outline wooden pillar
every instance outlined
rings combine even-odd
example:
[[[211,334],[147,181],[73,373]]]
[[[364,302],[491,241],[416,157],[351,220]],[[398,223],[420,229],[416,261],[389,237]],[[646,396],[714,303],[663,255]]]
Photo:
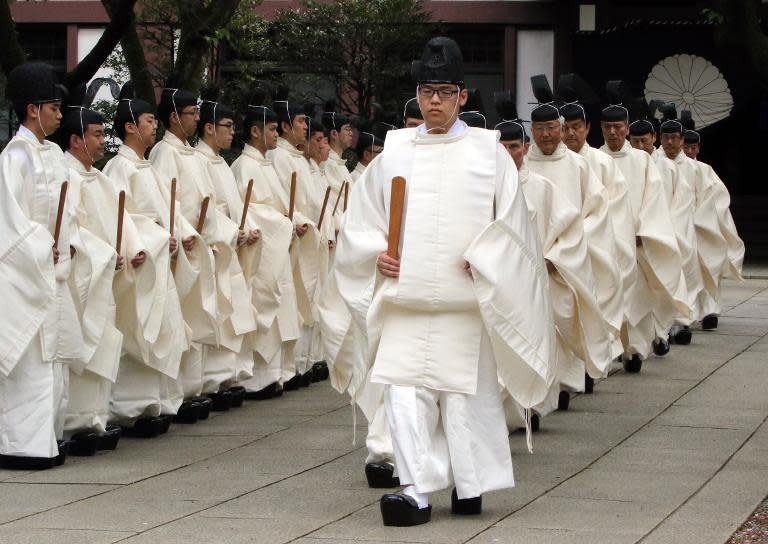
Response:
[[[516,59],[517,41],[517,34],[515,25],[506,25],[504,33],[503,77],[504,83],[504,88],[514,91],[516,87],[517,65]]]
[[[78,26],[75,24],[68,24],[67,27],[66,52],[66,70],[69,71],[75,68],[78,63]]]

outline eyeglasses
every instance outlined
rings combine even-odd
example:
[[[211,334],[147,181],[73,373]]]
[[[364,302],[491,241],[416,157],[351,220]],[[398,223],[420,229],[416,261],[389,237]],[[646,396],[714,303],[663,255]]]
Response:
[[[194,110],[190,111],[183,111],[179,114],[182,115],[197,115],[199,112],[199,108],[195,107]]]
[[[219,123],[215,126],[222,127],[227,129],[231,129],[234,127],[234,123],[233,122],[229,122],[227,123]]]
[[[431,99],[436,93],[441,100],[451,99],[455,94],[459,93],[459,89],[446,88],[442,88],[436,89],[432,87],[426,86],[418,86],[418,94],[423,98]]]

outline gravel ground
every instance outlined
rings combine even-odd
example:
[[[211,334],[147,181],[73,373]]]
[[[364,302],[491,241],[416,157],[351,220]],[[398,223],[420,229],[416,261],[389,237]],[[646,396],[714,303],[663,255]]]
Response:
[[[727,544],[764,544],[768,543],[768,499],[766,499],[756,510],[752,515],[729,540]]]

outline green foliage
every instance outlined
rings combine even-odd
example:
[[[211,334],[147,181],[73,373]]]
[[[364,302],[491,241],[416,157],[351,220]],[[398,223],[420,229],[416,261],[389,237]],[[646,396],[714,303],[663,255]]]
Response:
[[[430,15],[419,0],[342,0],[326,3],[304,0],[298,9],[280,10],[263,40],[270,42],[272,47],[260,48],[263,58],[282,70],[313,74],[334,80],[336,98],[344,110],[367,115],[374,100],[386,107],[396,105],[410,86],[410,63],[419,53],[430,31]]]

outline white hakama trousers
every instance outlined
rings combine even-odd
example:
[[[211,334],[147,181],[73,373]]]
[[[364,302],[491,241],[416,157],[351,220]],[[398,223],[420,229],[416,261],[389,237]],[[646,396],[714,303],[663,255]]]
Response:
[[[86,369],[79,375],[73,372],[69,376],[69,398],[64,429],[65,436],[68,438],[80,431],[91,431],[101,434],[105,433],[110,413],[110,396],[113,383],[103,377]]]
[[[130,355],[125,355],[121,360],[116,381],[112,388],[110,407],[110,420],[123,425],[132,426],[136,419],[143,417],[155,417],[161,415],[161,385],[164,375]]]
[[[30,345],[15,367],[7,377],[0,375],[0,454],[24,457],[39,457],[50,458],[58,455],[57,438],[62,438],[64,421],[67,407],[68,369],[65,365],[43,361],[40,335],[31,340]]]
[[[484,330],[480,347],[477,390],[474,395],[432,390],[423,387],[387,385],[385,389],[385,405],[391,432],[397,470],[402,485],[413,485],[418,493],[425,494],[447,488],[454,483],[459,499],[477,497],[489,491],[514,487],[514,481],[510,448],[495,363],[488,335]]]
[[[204,363],[206,356],[207,346],[199,343],[192,343],[189,348],[182,356],[179,374],[179,381],[185,400],[194,397],[201,395],[203,387],[203,373]]]
[[[384,402],[377,409],[371,422],[369,422],[366,440],[366,445],[368,452],[366,463],[384,463],[395,464],[395,458],[393,449],[392,438],[387,417],[387,412]],[[366,385],[368,388],[371,384]]]
[[[631,325],[626,321],[623,322],[621,332],[621,338],[624,349],[623,357],[630,358],[636,354],[643,360],[647,359],[652,350],[652,343],[656,336],[656,320],[653,313],[647,313],[635,326]]]
[[[256,392],[260,391],[269,385],[280,381],[282,376],[282,358],[284,349],[281,347],[275,354],[270,361],[266,361],[258,352],[253,352],[254,360],[252,377],[240,381],[238,385],[245,387],[247,392]]]
[[[226,348],[218,348],[211,346],[205,346],[205,361],[203,367],[203,381],[201,393],[206,394],[218,392],[222,385],[226,383],[230,383],[234,380],[238,363],[238,354]]]
[[[283,380],[286,381],[290,379],[296,374],[305,374],[311,365],[310,358],[310,353],[316,326],[314,325],[311,326],[301,325],[301,337],[296,341],[295,355],[295,359],[292,364],[284,362],[283,371]]]
[[[317,325],[313,327],[313,332],[310,343],[310,347],[308,356],[307,367],[303,372],[307,372],[312,367],[314,363],[324,360],[324,355],[322,345],[321,328]]]

